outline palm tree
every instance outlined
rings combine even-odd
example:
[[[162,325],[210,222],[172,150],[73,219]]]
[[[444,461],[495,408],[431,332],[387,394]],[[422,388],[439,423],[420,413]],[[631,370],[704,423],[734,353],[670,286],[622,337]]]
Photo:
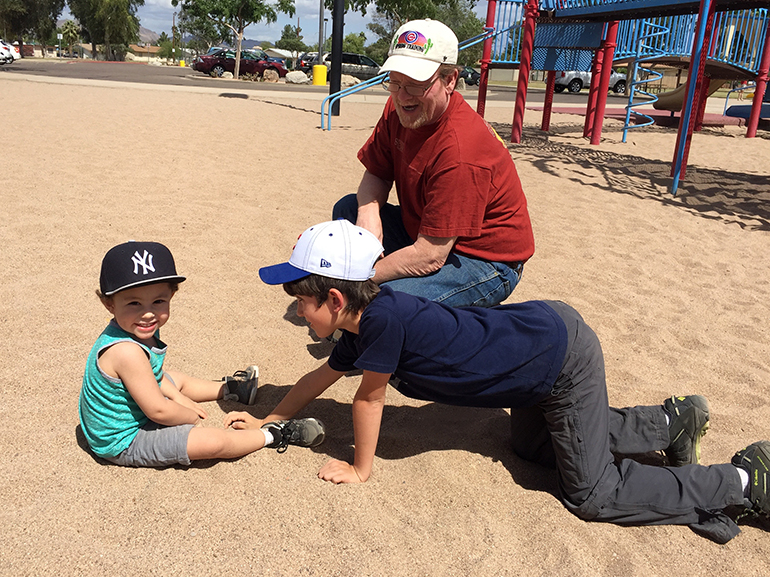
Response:
[[[67,20],[62,24],[61,31],[64,41],[68,46],[68,51],[71,56],[72,54],[72,45],[80,39],[80,27],[71,20]]]

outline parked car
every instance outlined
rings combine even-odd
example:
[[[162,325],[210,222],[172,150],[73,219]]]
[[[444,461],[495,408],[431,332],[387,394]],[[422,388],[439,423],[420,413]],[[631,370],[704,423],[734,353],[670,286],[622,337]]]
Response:
[[[0,40],[0,65],[13,62],[21,58],[19,48],[1,39]]]
[[[353,76],[361,80],[368,80],[379,74],[380,66],[373,60],[365,55],[346,52],[342,52],[342,73]],[[307,74],[312,72],[312,67],[317,64],[317,54],[316,52],[302,54],[298,60],[298,68]],[[323,63],[329,71],[331,67],[331,53],[324,53]]]
[[[216,77],[221,77],[223,73],[227,71],[233,73],[235,68],[235,49],[223,48],[208,54],[199,56],[192,62],[192,69]],[[275,70],[280,77],[285,77],[288,71],[282,61],[275,59],[269,59],[264,51],[256,49],[250,49],[241,51],[240,74],[254,74],[260,76],[267,70]]]
[[[572,93],[578,93],[582,89],[590,86],[591,76],[591,72],[571,71],[564,71],[556,74],[555,89],[556,92],[563,92],[565,89]],[[614,69],[612,69],[609,85],[609,89],[617,94],[621,94],[625,92],[626,86],[626,75],[619,73]]]
[[[480,73],[471,67],[465,66],[460,72],[459,76],[464,79],[467,85],[479,85],[480,79]]]

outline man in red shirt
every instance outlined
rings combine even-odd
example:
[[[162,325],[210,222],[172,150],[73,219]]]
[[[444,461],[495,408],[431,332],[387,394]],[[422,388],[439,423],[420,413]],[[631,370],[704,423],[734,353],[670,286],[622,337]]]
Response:
[[[377,235],[385,247],[385,257],[377,262],[374,280],[397,290],[454,306],[495,306],[508,297],[520,280],[524,264],[534,253],[534,240],[524,193],[509,151],[491,127],[454,91],[458,77],[456,36],[445,24],[430,20],[414,20],[403,25],[394,36],[387,60],[380,71],[390,71],[390,78],[382,84],[391,94],[376,128],[357,155],[366,169],[356,194],[344,197],[334,206],[333,219],[345,218]],[[399,205],[388,204],[389,193],[395,182]]]

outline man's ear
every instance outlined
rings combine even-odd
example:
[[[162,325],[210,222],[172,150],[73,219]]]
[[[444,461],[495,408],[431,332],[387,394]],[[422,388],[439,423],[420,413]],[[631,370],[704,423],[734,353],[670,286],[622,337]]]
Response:
[[[327,299],[329,302],[332,312],[337,313],[341,312],[345,308],[346,304],[346,297],[339,290],[335,288],[330,288]]]

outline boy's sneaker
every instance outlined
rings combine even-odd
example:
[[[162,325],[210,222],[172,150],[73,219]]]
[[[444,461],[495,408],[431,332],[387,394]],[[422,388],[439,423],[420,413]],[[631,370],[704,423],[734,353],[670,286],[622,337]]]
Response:
[[[314,447],[320,444],[325,439],[325,428],[322,422],[314,418],[306,418],[302,419],[296,419],[276,421],[264,424],[262,428],[267,429],[273,435],[274,441],[265,447],[276,448],[279,453],[285,452],[289,444],[305,447]]]
[[[770,441],[759,441],[748,446],[734,455],[731,462],[735,466],[743,469],[749,473],[748,495],[745,499],[746,511],[745,515],[770,517],[770,498],[768,494],[768,485],[770,481]]]
[[[253,405],[256,399],[259,371],[257,365],[251,365],[247,369],[237,371],[231,376],[227,376],[222,379],[225,383],[225,387],[224,400],[235,401],[248,405]]]
[[[673,396],[665,401],[663,406],[670,417],[669,429],[670,441],[669,447],[664,451],[671,466],[677,467],[689,464],[696,464],[700,462],[700,442],[709,427],[709,406],[706,398],[700,395],[691,395],[689,396]]]

